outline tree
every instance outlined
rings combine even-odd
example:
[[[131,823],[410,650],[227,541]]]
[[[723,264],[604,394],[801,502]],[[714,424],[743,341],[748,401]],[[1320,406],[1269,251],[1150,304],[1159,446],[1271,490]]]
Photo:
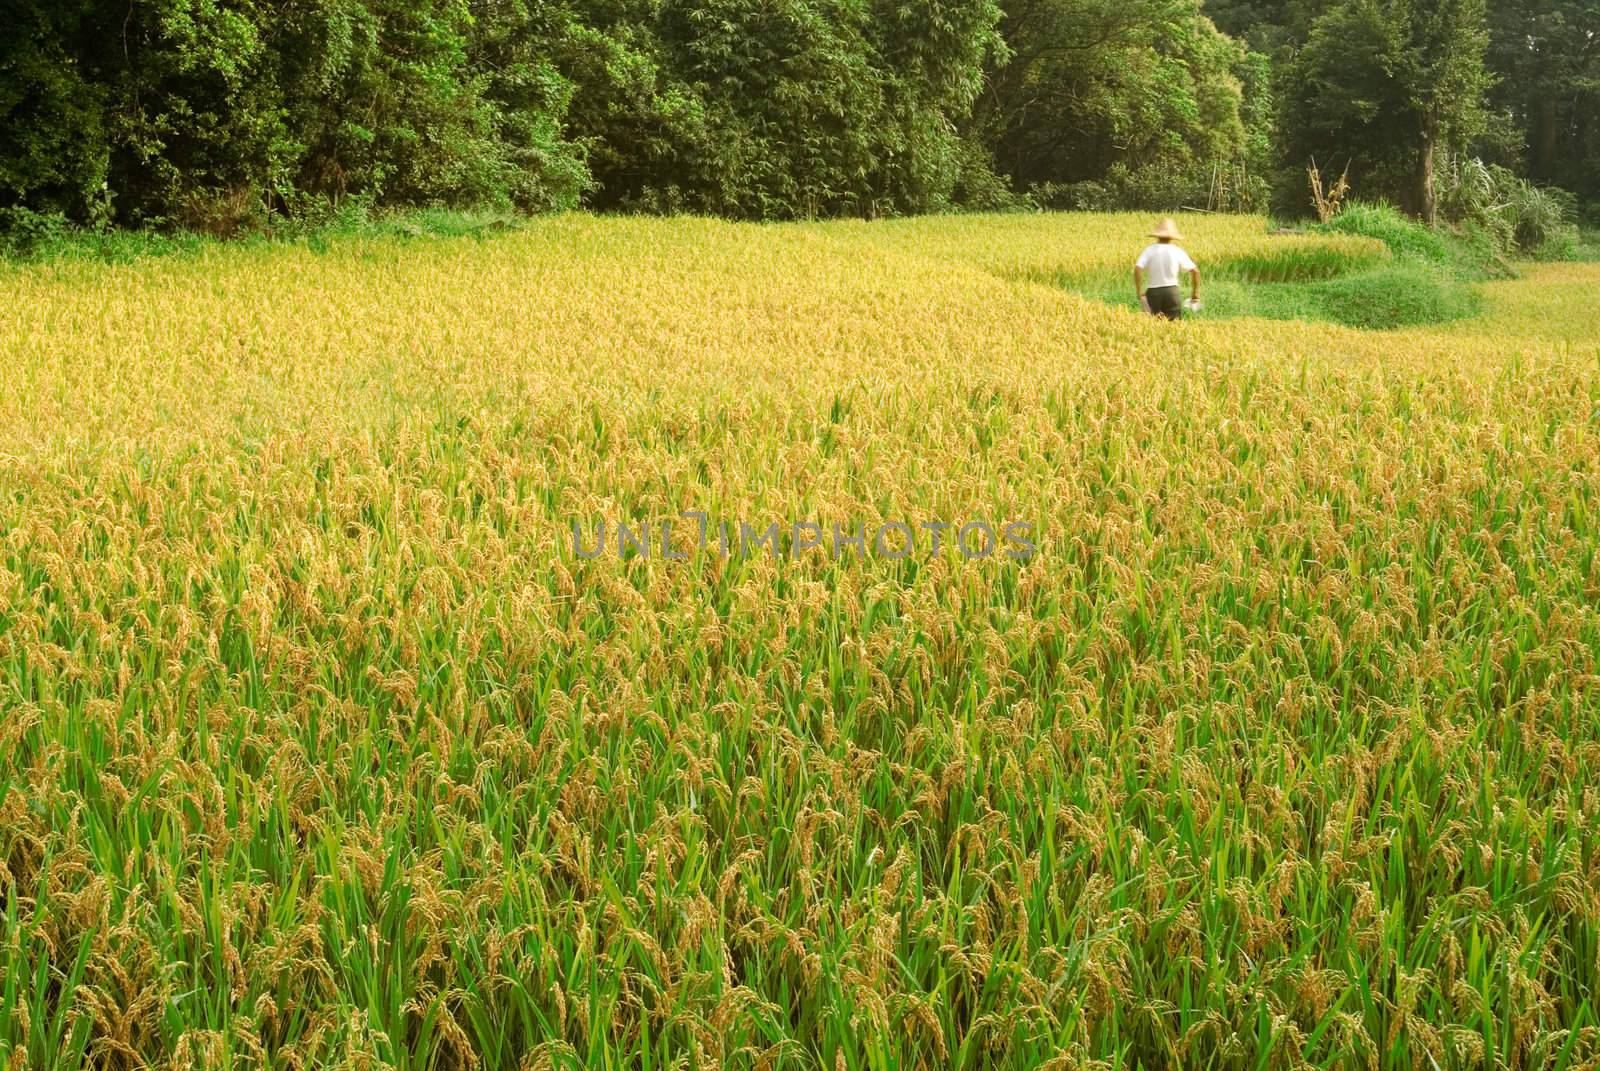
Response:
[[[1288,175],[1298,174],[1312,157],[1327,162],[1350,160],[1359,190],[1395,195],[1416,215],[1431,222],[1437,214],[1433,178],[1440,148],[1461,146],[1483,128],[1484,96],[1492,81],[1483,63],[1488,40],[1484,0],[1344,0],[1315,20],[1305,44],[1286,66],[1280,87],[1280,140]]]
[[[89,21],[90,4],[84,0],[46,4],[6,0],[0,4],[0,25],[6,26],[4,53],[0,57],[0,209],[22,207],[41,212],[80,212],[106,180],[108,164],[104,127],[105,91],[74,62],[74,50]]]
[[[1431,224],[1436,221],[1437,205],[1434,180],[1437,154],[1441,143],[1463,144],[1483,128],[1483,97],[1493,81],[1484,63],[1488,40],[1485,0],[1407,0],[1396,7],[1405,33],[1398,72],[1417,123],[1417,148],[1413,179],[1413,204],[1419,216]]]
[[[570,39],[578,22],[562,0],[470,0],[471,20],[465,43],[471,78],[481,89],[488,114],[497,172],[493,180],[520,209],[533,211],[576,206],[580,197],[594,187],[582,147],[569,136],[567,119],[575,86],[558,68],[556,42]]]
[[[1204,12],[1224,32],[1248,44],[1254,51],[1276,56],[1281,50],[1296,48],[1303,44],[1315,19],[1329,7],[1329,0],[1206,0]]]
[[[549,43],[567,31],[563,0],[150,0],[120,6],[88,0],[1,0],[7,33],[0,62],[0,209],[14,205],[83,219],[111,204],[122,223],[164,222],[224,232],[274,212],[312,212],[354,195],[378,204],[513,202],[532,209],[574,204],[588,182],[580,151],[561,129],[570,89],[549,58]]]
[[[589,147],[599,207],[655,211],[695,211],[757,219],[927,211],[945,205],[957,180],[961,148],[956,127],[978,89],[984,60],[1000,44],[994,30],[1000,11],[993,0],[950,0],[912,5],[862,0],[588,0],[577,7],[583,25],[562,63],[576,87],[569,118],[571,133]]]
[[[1008,57],[990,70],[969,127],[973,138],[992,147],[996,167],[1019,188],[1101,179],[1112,169],[1181,168],[1241,157],[1247,139],[1241,113],[1243,99],[1239,73],[1246,51],[1201,16],[1198,0],[1012,0],[1000,25]]]
[[[1499,80],[1489,97],[1497,113],[1507,118],[1514,131],[1516,154],[1524,158],[1528,175],[1537,181],[1560,184],[1588,198],[1600,198],[1600,4],[1592,0],[1497,0],[1489,12],[1490,40],[1487,63]]]

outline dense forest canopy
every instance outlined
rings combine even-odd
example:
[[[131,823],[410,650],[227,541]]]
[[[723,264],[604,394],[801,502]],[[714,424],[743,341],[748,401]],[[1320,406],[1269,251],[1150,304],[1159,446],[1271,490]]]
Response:
[[[226,233],[275,217],[310,218],[343,205],[501,205],[696,212],[764,219],[1014,206],[1266,209],[1307,212],[1306,165],[1347,172],[1358,196],[1389,199],[1423,217],[1460,216],[1513,190],[1562,214],[1600,197],[1600,0],[712,0],[0,0],[0,226],[53,217],[90,225],[177,226]]]

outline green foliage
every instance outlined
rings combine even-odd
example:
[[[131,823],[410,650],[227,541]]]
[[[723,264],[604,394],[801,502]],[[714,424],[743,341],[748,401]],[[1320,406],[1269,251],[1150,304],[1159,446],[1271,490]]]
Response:
[[[947,205],[959,181],[976,179],[953,124],[976,95],[983,60],[1001,47],[993,28],[1000,14],[993,0],[966,0],[910,7],[843,0],[681,0],[658,4],[617,4],[583,29],[570,60],[578,89],[572,104],[571,126],[591,144],[598,206],[660,212],[691,211],[764,219],[846,214],[866,216],[937,209]]]
[[[1589,0],[1496,0],[1487,7],[1481,27],[1473,11],[1457,12],[1442,27],[1488,33],[1483,65],[1491,77],[1487,84],[1474,77],[1465,85],[1436,81],[1442,93],[1481,98],[1483,107],[1470,126],[1477,131],[1453,146],[1510,169],[1541,187],[1558,186],[1574,192],[1582,200],[1600,199],[1600,51],[1593,44],[1600,36],[1600,6]],[[1206,0],[1205,10],[1221,29],[1271,56],[1286,86],[1299,82],[1289,76],[1306,61],[1318,61],[1301,53],[1319,19],[1347,5],[1337,0]],[[1376,131],[1364,137],[1355,121],[1355,131],[1320,156],[1326,166],[1350,158],[1360,161],[1369,149],[1386,145]],[[1279,177],[1286,204],[1301,212],[1303,160],[1290,154],[1291,166]],[[1331,43],[1358,61],[1349,71],[1350,81],[1370,83],[1384,72],[1362,65],[1355,40],[1346,33],[1334,35]],[[1386,186],[1380,173],[1376,182],[1363,173],[1361,187],[1371,195],[1396,194],[1399,182]],[[1281,133],[1287,148],[1302,138],[1294,126],[1286,126]],[[1349,11],[1333,14],[1333,23],[1350,28]]]
[[[317,252],[327,252],[339,241],[358,239],[489,238],[521,228],[525,218],[515,212],[486,209],[420,208],[416,209],[374,209],[367,198],[352,197],[318,218],[274,216],[258,229],[230,240],[236,244],[263,246],[300,243]],[[13,265],[46,262],[132,263],[143,259],[195,254],[217,245],[218,239],[187,230],[107,228],[99,230],[73,225],[59,214],[41,215],[22,208],[0,209],[0,256]]]
[[[1193,208],[1242,213],[1258,212],[1266,208],[1270,193],[1266,180],[1241,164],[1153,164],[1134,171],[1121,162],[1113,165],[1103,179],[1066,183],[1044,182],[1029,190],[1030,199],[1041,208],[1080,211],[1139,210],[1153,212],[1173,212]]]
[[[534,0],[151,0],[112,12],[101,4],[12,0],[19,8],[16,59],[1,72],[0,205],[8,203],[88,221],[112,213],[122,224],[172,224],[213,233],[231,233],[275,215],[322,217],[351,196],[387,204],[511,203],[531,209],[572,205],[589,182],[580,147],[562,132],[561,120],[571,89],[546,52],[552,34],[563,29],[562,11]]]
[[[105,183],[108,164],[104,125],[105,95],[70,59],[70,40],[89,5],[63,0],[48,4],[7,4],[1,8],[5,51],[0,64],[0,208],[18,207],[43,214],[66,212],[84,206]],[[25,235],[31,226],[19,215],[4,228]]]
[[[1035,190],[1041,204],[1066,200],[1103,207],[1080,183],[1105,183],[1114,198],[1143,174],[1170,188],[1172,176],[1208,173],[1212,165],[1245,162],[1253,137],[1265,137],[1259,126],[1247,129],[1246,115],[1259,120],[1259,92],[1265,89],[1260,64],[1201,15],[1199,0],[1012,0],[1000,25],[1008,53],[989,72],[987,88],[974,107],[968,136],[992,148],[994,167],[1019,189]],[[1113,202],[1135,207],[1138,197]],[[1246,98],[1246,87],[1259,91],[1257,97]]]
[[[269,217],[321,220],[353,197],[381,206],[499,204],[534,210],[574,206],[587,193],[598,207],[701,212],[755,218],[921,211],[946,206],[958,184],[979,178],[956,127],[979,89],[984,61],[1002,49],[995,0],[951,0],[913,6],[845,0],[352,0],[147,0],[112,17],[95,4],[55,6],[43,0],[12,0],[24,6],[15,58],[0,75],[0,207],[11,204],[88,221],[106,182],[118,221],[227,233],[264,226]]]
[[[1520,251],[1562,260],[1566,256],[1560,251],[1568,248],[1576,241],[1576,227],[1571,221],[1573,212],[1572,199],[1565,191],[1539,186],[1508,175],[1509,197],[1505,211],[1511,221],[1513,238]]]
[[[1325,318],[1347,326],[1369,329],[1385,329],[1458,320],[1476,314],[1482,306],[1477,294],[1449,275],[1442,275],[1435,266],[1419,261],[1400,261],[1376,270],[1310,284],[1297,296],[1315,311],[1315,318]]]
[[[1587,261],[1591,262],[1600,261],[1600,230],[1584,228],[1580,228],[1571,245],[1560,259]]]
[[[1466,151],[1516,172],[1525,153],[1536,186],[1514,188],[1515,210],[1443,211],[1525,251],[1571,244],[1553,179],[1594,195],[1600,160],[1598,51],[1589,49],[1600,15],[1577,0],[1508,0],[1486,15],[1483,0],[1047,0],[656,0],[144,0],[124,7],[93,0],[4,0],[5,52],[0,68],[0,210],[14,246],[37,244],[39,219],[59,216],[77,226],[183,229],[220,235],[329,222],[354,203],[375,208],[484,205],[533,212],[574,207],[767,219],[1025,207],[1262,210],[1272,180],[1276,211],[1304,213],[1304,165],[1351,166],[1356,191],[1432,218],[1436,201],[1456,195],[1444,163]]]
[[[1007,179],[995,172],[989,153],[981,143],[969,138],[962,138],[958,152],[956,181],[951,191],[951,200],[965,210],[977,212],[1000,212],[1026,210],[1047,207],[1033,190],[1028,194],[1018,193]]]
[[[1273,54],[1296,47],[1304,42],[1312,24],[1329,6],[1329,0],[1206,0],[1205,9],[1207,15],[1226,33],[1248,43],[1250,47],[1264,53]]]
[[[0,208],[0,253],[10,257],[25,257],[57,241],[71,229],[64,215],[58,212],[41,213],[21,206]]]
[[[1397,259],[1423,264],[1463,281],[1478,281],[1506,277],[1512,273],[1501,259],[1502,250],[1483,231],[1468,227],[1455,231],[1430,227],[1386,204],[1353,202],[1329,223],[1314,228],[1325,233],[1369,237],[1382,242]]]
[[[1383,242],[1396,256],[1442,264],[1450,262],[1449,246],[1443,233],[1425,226],[1388,205],[1380,203],[1353,202],[1329,223],[1318,225],[1317,229],[1329,233],[1369,237]]]
[[[1600,6],[1589,0],[1496,0],[1489,11],[1490,41],[1488,60],[1499,81],[1488,93],[1492,106],[1512,124],[1513,153],[1501,162],[1525,169],[1525,176],[1538,183],[1559,185],[1590,201],[1600,199],[1600,47]]]
[[[593,185],[582,146],[569,135],[564,122],[576,87],[561,70],[550,44],[571,39],[576,22],[565,7],[542,0],[476,0],[466,42],[474,78],[483,86],[498,175],[508,199],[519,208],[532,211],[573,206]]]
[[[1430,222],[1435,214],[1434,170],[1439,155],[1468,141],[1484,127],[1483,95],[1490,81],[1483,61],[1488,38],[1483,0],[1341,0],[1314,22],[1304,45],[1284,68],[1279,89],[1280,209],[1304,214],[1302,173],[1314,159],[1326,167],[1342,167],[1348,160],[1353,186],[1365,196],[1394,199]]]
[[[1482,231],[1499,251],[1549,259],[1571,259],[1577,240],[1573,196],[1561,190],[1538,186],[1501,166],[1487,163],[1478,158],[1459,157],[1448,160],[1440,171],[1439,180],[1442,212],[1449,221]]]

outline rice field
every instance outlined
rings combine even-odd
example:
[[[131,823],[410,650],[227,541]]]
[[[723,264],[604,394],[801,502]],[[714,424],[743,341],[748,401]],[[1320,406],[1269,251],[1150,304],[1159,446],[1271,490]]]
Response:
[[[1145,217],[1050,215],[765,226],[572,215],[492,238],[230,247],[118,265],[65,261],[0,272],[0,1068],[882,1069],[921,1068],[1597,1068],[1600,1054],[1600,264],[1527,266],[1520,279],[1483,285],[1479,316],[1391,333],[1246,318],[1164,325],[1063,290],[1053,279],[1121,269],[1142,245]],[[1270,236],[1259,218],[1184,218],[1198,260],[1321,273],[1383,255],[1364,240]]]

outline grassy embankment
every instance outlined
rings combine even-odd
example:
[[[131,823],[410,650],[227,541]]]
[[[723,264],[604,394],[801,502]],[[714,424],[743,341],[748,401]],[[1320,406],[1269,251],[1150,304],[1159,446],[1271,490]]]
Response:
[[[1509,277],[1513,271],[1485,244],[1461,235],[1428,229],[1388,208],[1353,205],[1328,225],[1311,228],[1313,233],[1374,239],[1366,246],[1297,244],[1245,255],[1192,250],[1202,266],[1206,318],[1252,317],[1321,320],[1367,329],[1384,329],[1447,322],[1477,315],[1483,307],[1476,283]],[[1100,268],[1087,273],[1068,267],[1043,277],[1057,285],[1112,303],[1132,306],[1131,268]]]

